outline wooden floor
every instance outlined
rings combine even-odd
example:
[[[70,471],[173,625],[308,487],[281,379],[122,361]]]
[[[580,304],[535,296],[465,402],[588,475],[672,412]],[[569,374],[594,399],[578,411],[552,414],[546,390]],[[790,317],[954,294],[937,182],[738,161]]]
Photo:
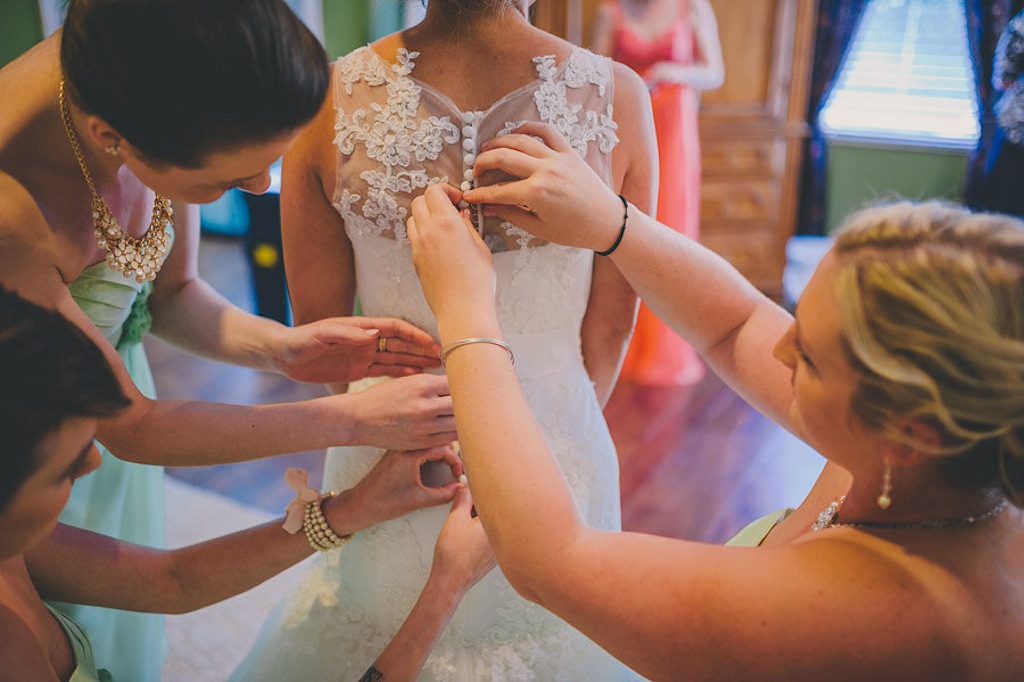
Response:
[[[783,506],[796,506],[823,465],[819,455],[743,403],[729,388],[711,374],[693,387],[658,388],[619,384],[605,412],[619,454],[624,528],[679,538],[717,542],[725,540],[749,520]],[[281,377],[223,365],[187,356],[153,338],[146,341],[160,396],[168,398],[193,398],[232,403],[286,402],[324,394],[322,388],[297,384]],[[268,510],[280,511],[292,496],[281,479],[286,466],[304,466],[318,481],[322,471],[322,450],[246,463],[204,468],[170,470],[171,476]],[[240,241],[204,236],[200,267],[203,277],[237,305],[253,309],[249,276]]]

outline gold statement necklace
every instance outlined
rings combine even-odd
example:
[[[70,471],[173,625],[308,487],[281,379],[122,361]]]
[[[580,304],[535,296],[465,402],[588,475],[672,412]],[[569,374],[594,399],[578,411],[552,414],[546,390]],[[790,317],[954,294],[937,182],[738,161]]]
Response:
[[[155,196],[149,228],[145,236],[139,240],[126,233],[115,219],[103,198],[99,196],[84,157],[79,136],[72,122],[65,92],[65,82],[62,78],[59,88],[59,110],[72,150],[92,197],[91,204],[95,238],[98,246],[106,252],[106,262],[111,269],[140,283],[154,280],[171,246],[171,239],[167,227],[173,228],[171,201],[161,196]]]

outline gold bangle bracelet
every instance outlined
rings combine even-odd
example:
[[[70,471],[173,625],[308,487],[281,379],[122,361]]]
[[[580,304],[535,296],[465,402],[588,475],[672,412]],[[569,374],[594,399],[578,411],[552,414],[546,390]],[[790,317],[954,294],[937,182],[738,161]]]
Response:
[[[499,339],[479,337],[473,337],[454,341],[444,346],[439,355],[440,362],[442,367],[446,367],[446,361],[451,352],[463,346],[473,344],[488,344],[498,346],[504,349],[508,354],[513,365],[515,362],[514,354],[509,344]]]

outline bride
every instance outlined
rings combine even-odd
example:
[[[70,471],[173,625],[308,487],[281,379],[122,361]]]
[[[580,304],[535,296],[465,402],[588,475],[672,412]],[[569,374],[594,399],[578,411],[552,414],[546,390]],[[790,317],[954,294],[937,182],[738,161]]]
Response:
[[[324,109],[285,156],[282,205],[286,269],[297,323],[351,313],[357,292],[364,314],[403,318],[437,336],[437,328],[414,272],[405,225],[411,202],[430,182],[445,181],[463,189],[501,179],[472,176],[475,157],[486,142],[528,120],[552,123],[604,181],[643,211],[653,207],[656,153],[647,90],[633,72],[529,25],[527,0],[430,0],[423,22],[342,57],[333,67],[332,92]],[[470,213],[493,254],[497,270],[497,299],[503,331],[515,355],[515,369],[587,522],[607,530],[620,529],[618,462],[602,413],[629,339],[636,305],[634,294],[610,260],[586,250],[545,243],[516,226]],[[320,558],[295,592],[285,598],[266,623],[255,646],[235,673],[237,680],[356,680],[399,627],[427,578],[434,542],[446,516],[443,509],[417,512],[358,535],[341,551]],[[496,569],[467,594],[425,665],[420,680],[631,680],[632,674],[563,621],[518,597]],[[357,482],[383,453],[377,448],[346,448],[329,451],[323,487],[340,490]],[[348,386],[348,391],[362,390],[376,379]],[[380,342],[380,353],[402,352]]]

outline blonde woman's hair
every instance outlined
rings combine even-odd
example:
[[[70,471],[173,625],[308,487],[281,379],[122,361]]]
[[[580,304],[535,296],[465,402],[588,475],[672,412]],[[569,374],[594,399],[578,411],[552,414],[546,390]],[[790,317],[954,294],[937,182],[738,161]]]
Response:
[[[920,203],[902,202],[860,210],[849,218],[836,236],[835,252],[839,269],[835,290],[845,347],[861,378],[853,399],[853,411],[867,427],[933,455],[948,456],[956,476],[972,484],[999,481],[1010,501],[1024,507],[1024,222],[1006,216],[977,214],[957,206],[936,202]],[[903,427],[907,418],[931,425],[943,436],[939,447],[914,441]]]

